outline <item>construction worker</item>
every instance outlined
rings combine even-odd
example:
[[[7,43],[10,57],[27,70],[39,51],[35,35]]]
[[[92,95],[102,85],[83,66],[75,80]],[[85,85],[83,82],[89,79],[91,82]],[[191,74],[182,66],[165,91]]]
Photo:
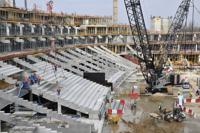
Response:
[[[178,103],[178,108],[179,106],[182,110],[183,109],[184,99],[183,95],[180,94],[180,92],[178,92],[178,100],[177,98],[178,102],[177,105]]]
[[[61,90],[61,86],[59,86],[58,82],[56,82],[57,86],[57,95],[60,96]]]

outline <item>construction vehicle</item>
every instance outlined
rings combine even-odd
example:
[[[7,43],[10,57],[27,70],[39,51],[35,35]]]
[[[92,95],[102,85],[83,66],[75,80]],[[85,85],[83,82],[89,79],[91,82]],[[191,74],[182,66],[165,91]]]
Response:
[[[124,0],[125,5],[133,37],[133,38],[135,45],[135,49],[136,53],[135,55],[139,60],[141,71],[148,85],[147,90],[151,92],[158,92],[158,91],[162,92],[165,87],[165,85],[169,84],[169,81],[167,80],[169,75],[165,76],[162,72],[166,63],[167,62],[169,53],[173,48],[174,47],[172,42],[176,40],[176,33],[181,29],[185,19],[188,15],[191,0],[182,0],[182,1],[176,13],[171,25],[169,29],[169,35],[166,39],[165,44],[160,45],[160,52],[158,57],[156,59],[154,55],[153,56],[153,51],[151,46],[150,45],[149,39],[144,19],[143,14],[142,8],[140,0]]]
[[[108,119],[109,123],[114,124],[118,124],[119,120],[120,120],[120,116],[117,114],[115,115],[108,115]]]

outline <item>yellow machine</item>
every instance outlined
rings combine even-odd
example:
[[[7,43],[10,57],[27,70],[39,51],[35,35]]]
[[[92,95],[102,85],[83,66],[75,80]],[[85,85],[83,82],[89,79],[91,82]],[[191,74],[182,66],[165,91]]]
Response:
[[[116,114],[117,115],[108,115],[108,119],[110,123],[114,124],[118,124],[118,123],[120,119],[120,115]]]

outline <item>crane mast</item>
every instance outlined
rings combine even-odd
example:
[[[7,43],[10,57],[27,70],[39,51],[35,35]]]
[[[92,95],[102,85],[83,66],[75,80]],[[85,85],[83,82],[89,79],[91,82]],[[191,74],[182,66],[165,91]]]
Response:
[[[140,0],[124,0],[125,5],[129,20],[131,31],[132,31],[133,39],[135,43],[137,52],[137,56],[140,60],[140,64],[144,78],[149,85],[151,82],[152,73],[151,70],[154,70],[153,58],[150,47],[149,46],[149,40],[144,19],[141,5]]]
[[[171,42],[175,41],[176,37],[176,33],[182,28],[183,23],[185,19],[188,14],[191,1],[192,0],[183,0],[178,8],[178,9],[171,25],[169,29],[168,35],[169,35],[166,40],[166,43],[160,47],[160,57],[155,61],[150,44],[147,32],[145,23],[141,4],[140,0],[124,0],[125,5],[129,21],[130,26],[132,33],[134,42],[136,46],[137,56],[140,60],[140,65],[142,73],[147,83],[151,89],[155,88],[155,86],[159,87],[162,86],[160,81],[159,81],[162,77],[162,73],[163,67],[167,61],[169,49],[172,43]],[[157,65],[156,62],[160,62]]]

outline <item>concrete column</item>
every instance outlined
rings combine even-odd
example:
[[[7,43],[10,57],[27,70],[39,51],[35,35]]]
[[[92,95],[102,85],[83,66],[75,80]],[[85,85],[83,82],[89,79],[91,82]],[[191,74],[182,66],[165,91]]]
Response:
[[[95,35],[97,35],[97,27],[95,27]]]
[[[177,49],[179,53],[180,49],[180,44],[178,44],[178,49]]]
[[[62,114],[61,104],[58,102],[58,107],[57,108],[58,114]]]
[[[67,27],[68,33],[68,35],[70,35],[70,31],[71,27]]]
[[[7,24],[6,22],[6,35],[9,36],[10,35],[10,31],[9,26],[10,28],[11,24]]]
[[[108,27],[106,27],[106,36],[108,33]]]
[[[105,43],[108,43],[108,38],[110,37],[106,36],[105,39]]]
[[[54,33],[55,27],[53,26],[51,26],[51,30],[53,34]]]
[[[1,128],[1,120],[0,123],[0,133],[2,131]]]
[[[78,31],[79,27],[74,27],[75,31],[75,35],[78,35]]]
[[[193,41],[196,41],[197,39],[197,35],[195,33],[193,36]]]
[[[24,25],[20,24],[18,25],[20,28],[20,34],[22,37],[23,33],[23,29]]]
[[[95,37],[95,44],[99,43],[98,42],[98,37]]]
[[[34,34],[35,30],[35,25],[31,25],[31,33]]]
[[[113,46],[115,47],[115,53],[117,53],[117,46]]]
[[[195,46],[195,50],[197,53],[198,49],[198,44],[196,44]]]
[[[62,26],[58,27],[60,28],[60,34],[63,35],[63,31],[64,27]]]
[[[42,30],[42,35],[45,35],[45,30],[46,26],[43,25],[41,26]]]
[[[161,41],[161,35],[159,33],[158,37],[158,41]]]

